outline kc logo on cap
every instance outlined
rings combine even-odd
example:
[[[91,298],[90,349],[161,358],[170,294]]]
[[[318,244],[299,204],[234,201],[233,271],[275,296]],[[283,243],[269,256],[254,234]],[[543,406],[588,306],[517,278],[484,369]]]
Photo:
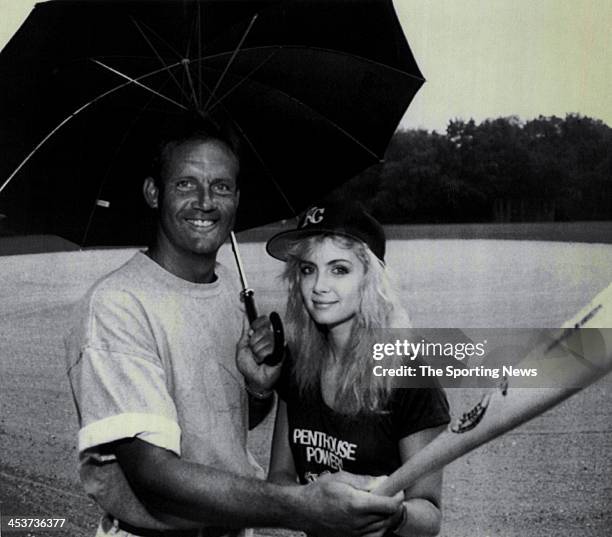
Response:
[[[317,205],[310,206],[301,216],[296,229],[281,232],[272,237],[267,243],[266,248],[269,254],[278,259],[286,262],[289,258],[289,253],[296,242],[317,235],[341,235],[365,243],[379,260],[384,263],[385,245],[385,233],[381,224],[365,211],[361,204],[348,200],[342,203],[336,202],[321,202]]]
[[[305,215],[304,220],[301,227],[305,227],[310,224],[317,224],[323,221],[324,213],[326,208],[321,208],[314,206],[309,209]]]

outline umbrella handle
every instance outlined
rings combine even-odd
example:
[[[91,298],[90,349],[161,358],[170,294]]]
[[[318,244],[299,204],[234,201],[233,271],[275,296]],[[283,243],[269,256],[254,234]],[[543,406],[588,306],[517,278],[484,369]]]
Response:
[[[276,312],[272,312],[269,317],[272,326],[274,337],[274,351],[263,360],[266,365],[274,366],[280,363],[284,357],[286,348],[284,334],[283,324],[279,314]]]
[[[272,327],[274,339],[274,351],[264,359],[263,363],[267,365],[274,366],[280,363],[284,357],[285,351],[285,341],[283,324],[279,314],[276,312],[272,312],[269,317]],[[254,291],[251,289],[244,289],[241,293],[249,323],[251,323],[258,317],[254,297]]]
[[[241,296],[244,303],[247,316],[250,325],[253,321],[258,317],[257,310],[254,299],[254,293],[253,289],[248,288],[241,291]]]

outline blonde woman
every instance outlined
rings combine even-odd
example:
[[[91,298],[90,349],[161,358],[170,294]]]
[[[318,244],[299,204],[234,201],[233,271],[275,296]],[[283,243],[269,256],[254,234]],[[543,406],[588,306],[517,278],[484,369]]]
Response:
[[[408,316],[397,300],[389,284],[384,263],[385,238],[382,226],[358,205],[327,204],[309,208],[296,229],[276,235],[267,244],[268,254],[287,262],[283,275],[288,284],[288,299],[285,319],[290,351],[279,388],[280,399],[274,434],[269,480],[285,484],[299,482],[306,485],[322,474],[342,470],[357,474],[377,476],[389,474],[432,440],[449,420],[447,400],[439,387],[403,389],[392,389],[390,378],[374,376],[372,364],[372,337],[377,329],[409,327]],[[442,473],[438,472],[419,480],[406,490],[401,521],[388,530],[400,535],[436,535],[440,530]]]

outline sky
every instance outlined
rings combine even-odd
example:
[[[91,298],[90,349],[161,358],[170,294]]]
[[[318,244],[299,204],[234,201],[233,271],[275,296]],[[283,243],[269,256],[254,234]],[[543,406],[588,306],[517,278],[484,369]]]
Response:
[[[414,54],[427,81],[415,98],[400,125],[404,128],[420,128],[444,132],[450,119],[474,119],[478,122],[488,118],[516,115],[525,120],[542,115],[563,117],[568,113],[577,113],[599,119],[612,127],[612,0],[394,0],[397,12]],[[0,48],[4,45],[30,11],[35,2],[31,0],[0,0]]]
[[[427,81],[416,97],[401,124],[407,127],[419,127],[444,131],[451,118],[474,119],[479,122],[487,118],[516,115],[523,119],[554,115],[563,117],[568,113],[578,113],[600,119],[612,127],[612,0],[396,0],[396,9],[414,54]]]

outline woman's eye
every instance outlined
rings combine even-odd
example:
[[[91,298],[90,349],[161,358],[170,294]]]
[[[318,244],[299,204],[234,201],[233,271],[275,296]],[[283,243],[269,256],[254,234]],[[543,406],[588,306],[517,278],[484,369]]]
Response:
[[[347,274],[350,272],[349,268],[343,265],[336,265],[332,267],[332,273],[340,275]]]
[[[301,265],[299,268],[301,274],[304,275],[308,275],[312,274],[314,270],[313,267],[312,267],[308,265]]]

